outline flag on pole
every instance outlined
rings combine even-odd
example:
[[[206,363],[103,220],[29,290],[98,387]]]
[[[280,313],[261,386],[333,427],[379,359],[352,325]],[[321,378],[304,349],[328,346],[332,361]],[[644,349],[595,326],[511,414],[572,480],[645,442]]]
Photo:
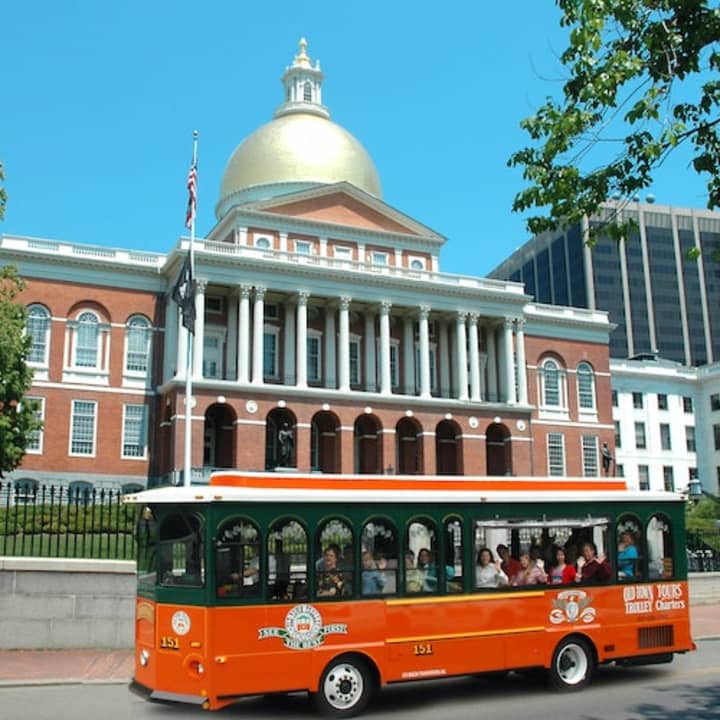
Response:
[[[195,294],[192,273],[191,258],[189,252],[186,256],[181,270],[172,292],[172,298],[178,304],[182,314],[182,323],[189,333],[194,335],[195,321]]]
[[[191,167],[188,175],[187,186],[189,193],[188,204],[186,214],[186,226],[189,230],[191,228],[196,214],[197,193],[197,169],[195,163]]]

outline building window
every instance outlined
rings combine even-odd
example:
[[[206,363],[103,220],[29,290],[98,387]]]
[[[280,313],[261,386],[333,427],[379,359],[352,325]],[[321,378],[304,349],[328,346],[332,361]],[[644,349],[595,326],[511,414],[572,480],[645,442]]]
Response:
[[[147,445],[146,441],[147,433],[147,409],[145,405],[124,405],[123,423],[122,454],[122,458],[145,458]]]
[[[95,456],[97,402],[93,401],[72,400],[70,455],[79,456]]]
[[[564,435],[561,433],[549,433],[547,437],[548,457],[548,476],[565,476],[565,464]]]
[[[632,394],[633,404],[633,408],[638,409],[642,409],[644,405],[643,402],[643,394],[639,392],[633,392]]]
[[[692,397],[684,396],[683,399],[683,409],[684,413],[688,414],[693,413],[693,404]]]
[[[266,327],[263,337],[263,374],[264,378],[274,379],[278,377],[278,357],[277,350],[278,340],[276,327],[269,331]]]
[[[697,481],[698,477],[698,471],[696,467],[690,467],[688,470],[688,480],[689,484],[694,482]]]
[[[545,407],[552,408],[559,408],[563,407],[563,396],[561,384],[561,374],[560,369],[556,361],[549,359],[542,364],[542,375],[541,379],[542,391],[542,403]]]
[[[259,236],[261,237],[256,237],[254,242],[255,246],[260,249],[271,249],[271,239],[264,236]]]
[[[695,426],[685,426],[686,442],[686,448],[688,452],[696,452],[695,430]]]
[[[635,422],[635,445],[637,449],[646,449],[646,439],[645,422]]]
[[[598,440],[597,436],[582,436],[582,449],[583,475],[586,477],[595,477],[599,476],[598,450]]]
[[[333,254],[336,259],[344,261],[352,261],[352,248],[344,246],[335,246],[333,249]]]
[[[303,88],[303,100],[306,102],[312,102],[312,85],[310,81],[305,81]]]
[[[311,242],[302,240],[295,240],[295,251],[297,254],[308,255],[312,254],[312,246]]]
[[[223,314],[224,310],[224,302],[225,298],[221,296],[217,296],[207,295],[205,301],[205,309],[208,314],[219,315]]]
[[[220,368],[222,349],[221,337],[216,334],[204,335],[203,342],[202,376],[205,378],[220,378],[219,372]]]
[[[125,370],[132,373],[146,374],[149,366],[149,359],[151,335],[151,328],[150,323],[145,317],[139,316],[134,316],[128,322],[126,328],[126,347]]]
[[[414,258],[410,260],[410,269],[416,271],[425,269],[425,264],[424,260],[418,258]]]
[[[663,466],[663,476],[664,490],[668,492],[675,492],[674,471],[672,466]]]
[[[399,348],[399,343],[396,341],[391,341],[390,350],[390,362],[391,384],[393,389],[399,388],[400,381],[399,380],[399,366],[398,362]]]
[[[307,353],[307,380],[311,382],[321,382],[321,335],[317,334],[309,334],[306,341]]]
[[[372,264],[378,266],[387,266],[389,262],[389,258],[388,253],[384,252],[376,252],[378,251],[372,253]]]
[[[360,339],[351,339],[349,346],[350,372],[350,381],[351,385],[359,385],[361,382],[361,343]]]
[[[625,477],[624,470],[624,465],[622,464],[616,464],[615,467],[615,473],[617,477],[623,478]]]
[[[23,402],[32,408],[34,419],[43,423],[45,416],[45,397],[34,397],[26,396]],[[31,454],[42,454],[43,450],[43,439],[44,437],[43,428],[34,431],[28,435],[28,439],[26,451]]]
[[[659,410],[668,410],[668,398],[666,394],[657,394],[657,405]]]
[[[621,428],[620,421],[614,421],[615,433],[615,445],[616,449],[622,448],[621,435]]]
[[[611,393],[612,407],[616,408],[617,406],[618,408],[618,394],[617,390],[612,390]]]
[[[638,465],[639,490],[646,491],[650,489],[649,466],[645,465]]]
[[[38,305],[30,305],[27,311],[25,332],[32,338],[29,356],[28,357],[28,363],[46,366],[48,362],[50,319],[50,313],[44,306]]]
[[[595,410],[596,406],[595,395],[595,386],[594,373],[592,367],[587,363],[583,362],[578,365],[576,373],[578,390],[578,402],[580,410]]]
[[[81,367],[98,368],[100,332],[99,327],[99,319],[94,313],[87,311],[81,313],[77,323],[75,340],[74,367]]]
[[[672,449],[671,442],[671,438],[670,425],[665,423],[659,425],[660,431],[661,449],[665,451],[669,451]]]
[[[436,373],[436,348],[435,344],[430,344],[429,351],[429,363],[430,389],[431,393],[435,393],[437,388]],[[417,342],[415,350],[415,390],[419,393],[421,389],[421,355],[419,342],[418,344]]]
[[[714,447],[716,451],[720,449],[720,424],[714,424],[713,427]]]
[[[710,395],[710,405],[711,411],[720,411],[720,393]]]

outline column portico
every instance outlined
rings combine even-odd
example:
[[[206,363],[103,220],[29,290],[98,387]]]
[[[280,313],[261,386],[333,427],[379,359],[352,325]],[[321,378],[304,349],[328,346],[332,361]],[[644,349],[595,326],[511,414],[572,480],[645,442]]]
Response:
[[[207,285],[207,281],[195,281],[195,287],[196,291],[195,296],[195,332],[193,340],[193,354],[192,373],[193,379],[201,379],[203,375],[204,328],[205,310],[205,296]]]
[[[376,358],[375,318],[374,311],[367,311],[365,315],[365,334],[364,338],[365,348],[365,389],[369,392],[375,392],[377,387]]]
[[[297,342],[295,359],[296,363],[296,387],[301,388],[307,388],[307,304],[309,296],[309,292],[299,292],[297,298],[297,317],[296,338]]]
[[[488,378],[487,395],[488,400],[494,402],[499,402],[497,367],[497,349],[495,332],[495,328],[492,324],[486,327],[487,347],[487,374]]]
[[[250,285],[241,285],[239,295],[238,323],[237,378],[238,383],[245,384],[249,381],[249,372],[250,350],[251,344],[250,340],[249,305],[250,294],[252,289]]]
[[[386,301],[380,304],[380,393],[384,395],[390,395],[392,391],[391,362],[390,353],[390,312],[392,304]]]
[[[340,298],[339,315],[339,390],[346,392],[350,392],[350,333],[349,310],[351,299],[350,297],[344,296]]]
[[[528,400],[527,374],[525,350],[524,330],[525,322],[525,318],[518,318],[516,321],[516,339],[517,366],[518,378],[518,402],[522,404],[527,404]]]
[[[513,341],[513,328],[514,320],[511,318],[505,318],[503,326],[503,383],[505,391],[505,399],[508,404],[516,404],[514,364]]]
[[[469,316],[469,354],[470,376],[470,399],[477,402],[481,400],[480,373],[478,338],[478,314],[471,313]]]
[[[252,373],[252,384],[263,384],[263,362],[264,340],[264,299],[266,288],[260,286],[255,288],[255,296],[253,318],[253,339],[252,346],[253,350]]]
[[[457,399],[462,400],[468,400],[468,380],[467,351],[466,312],[458,312],[456,320],[456,334],[457,372],[458,385],[457,390]]]
[[[430,358],[429,327],[429,322],[430,306],[421,306],[419,312],[420,359],[420,396],[424,398],[431,398]]]

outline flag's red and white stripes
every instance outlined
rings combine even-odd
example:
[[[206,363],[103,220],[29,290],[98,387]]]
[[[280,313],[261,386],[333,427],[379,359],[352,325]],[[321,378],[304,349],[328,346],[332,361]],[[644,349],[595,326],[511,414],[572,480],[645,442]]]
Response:
[[[195,165],[192,165],[188,175],[187,186],[189,193],[188,203],[186,215],[186,226],[189,230],[191,228],[195,217],[197,197],[196,193],[197,189],[197,169]]]

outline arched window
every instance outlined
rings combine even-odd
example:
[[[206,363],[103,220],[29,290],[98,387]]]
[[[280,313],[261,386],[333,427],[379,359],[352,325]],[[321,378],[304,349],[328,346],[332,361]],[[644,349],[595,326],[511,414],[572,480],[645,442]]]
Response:
[[[316,598],[321,599],[339,599],[351,596],[353,591],[354,550],[353,533],[350,525],[342,519],[334,518],[328,520],[319,527],[315,549],[315,582]]]
[[[48,363],[49,344],[50,314],[48,310],[42,305],[32,305],[28,307],[26,322],[26,332],[32,339],[28,362],[32,364],[47,365]]]
[[[78,367],[98,367],[99,345],[99,319],[93,312],[85,311],[78,316],[75,342],[74,365]]]
[[[671,524],[666,516],[658,514],[651,517],[648,523],[646,532],[648,563],[648,574],[650,580],[665,579],[673,578],[675,574],[674,553],[674,541]]]
[[[312,102],[313,98],[312,89],[312,83],[309,81],[305,81],[303,89],[303,100],[306,102]]]
[[[167,515],[159,525],[157,554],[158,560],[158,583],[166,586],[203,587],[205,577],[203,540],[204,530],[201,517],[183,511]]]
[[[437,529],[434,522],[428,519],[416,519],[408,523],[405,536],[405,592],[410,593],[439,593],[446,579],[450,579],[454,573],[452,567],[446,567],[444,574],[440,569],[442,560],[439,556],[439,546]]]
[[[146,490],[144,486],[138,483],[127,483],[123,484],[120,491],[122,495],[129,494],[134,494]]]
[[[592,367],[586,362],[582,362],[577,367],[576,375],[577,379],[578,403],[580,410],[587,410],[594,411],[596,407],[595,380]]]
[[[633,582],[642,579],[642,564],[644,553],[644,542],[641,523],[634,515],[624,515],[619,517],[616,523],[617,568],[617,574],[619,582]]]
[[[150,349],[151,333],[151,328],[149,320],[142,316],[133,316],[128,321],[126,327],[126,346],[125,369],[127,372],[144,374],[148,372]]]
[[[443,538],[443,556],[441,560],[450,571],[446,569],[446,591],[450,593],[459,593],[463,591],[464,570],[463,565],[464,560],[463,545],[463,531],[462,520],[456,517],[452,517],[445,520]]]
[[[398,538],[395,526],[390,520],[380,517],[374,517],[367,521],[363,527],[361,535],[362,569],[361,587],[363,596],[367,596],[396,593],[398,586]]]
[[[542,367],[543,375],[543,381],[542,385],[543,393],[542,404],[547,407],[561,407],[560,376],[559,365],[553,360],[549,359],[544,362]]]
[[[86,505],[90,503],[94,492],[92,483],[85,481],[74,481],[70,483],[68,493],[68,501],[73,504],[80,505]]]
[[[269,599],[277,601],[300,600],[307,600],[308,563],[308,541],[306,529],[297,521],[292,519],[277,520],[270,528],[267,542],[268,562],[267,583]]]
[[[233,518],[223,523],[218,530],[215,552],[216,558],[216,593],[218,597],[235,597],[248,598],[260,596],[262,585],[262,571],[260,562],[261,538],[257,526],[250,520],[243,518]]]

